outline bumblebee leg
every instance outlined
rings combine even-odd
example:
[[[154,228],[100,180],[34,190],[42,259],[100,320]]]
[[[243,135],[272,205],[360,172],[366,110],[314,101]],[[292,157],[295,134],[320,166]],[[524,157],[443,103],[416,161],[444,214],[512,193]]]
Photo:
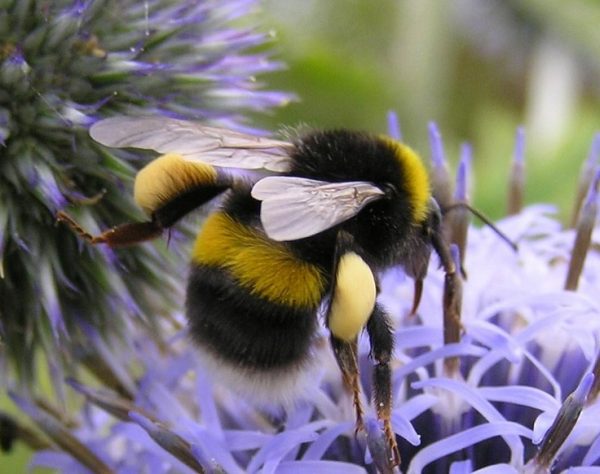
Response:
[[[410,312],[410,316],[414,316],[417,312],[420,301],[422,296],[423,288],[423,278],[416,278],[414,281],[414,290],[413,303],[412,308]]]
[[[373,399],[376,408],[378,419],[383,422],[385,436],[386,436],[391,455],[390,461],[395,465],[399,465],[401,460],[395,434],[392,428],[391,421],[392,399],[392,390],[390,360],[393,352],[393,336],[391,328],[387,315],[377,303],[366,326],[370,341],[371,349],[371,356],[375,362],[373,377]]]
[[[112,247],[120,247],[132,245],[156,238],[165,230],[189,213],[210,201],[234,185],[234,178],[210,165],[186,161],[180,154],[165,154],[147,164],[136,176],[134,186],[134,200],[150,219],[145,222],[124,224],[106,231],[97,236],[92,236],[68,215],[61,211],[57,215],[58,220],[67,224],[79,235],[92,244],[106,244]]]
[[[163,227],[155,220],[146,222],[136,223],[129,223],[118,226],[108,230],[96,236],[92,235],[88,232],[70,216],[61,211],[57,215],[57,220],[66,223],[73,231],[92,244],[106,244],[112,247],[120,247],[132,245],[158,237],[163,232]]]
[[[359,372],[357,361],[357,341],[347,342],[339,339],[332,335],[330,339],[333,350],[337,363],[341,370],[345,387],[352,395],[356,418],[356,422],[355,433],[364,429],[363,415],[363,411],[360,399]]]

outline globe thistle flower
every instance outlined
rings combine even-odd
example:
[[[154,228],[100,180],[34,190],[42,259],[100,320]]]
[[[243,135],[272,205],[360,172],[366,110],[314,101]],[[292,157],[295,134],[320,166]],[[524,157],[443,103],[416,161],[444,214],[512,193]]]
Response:
[[[402,454],[403,473],[568,473],[600,472],[600,426],[598,422],[600,307],[597,301],[600,261],[597,249],[600,242],[596,219],[600,173],[596,167],[592,178],[581,181],[587,189],[578,214],[578,229],[563,229],[548,205],[535,205],[517,209],[495,224],[516,249],[489,226],[457,231],[465,222],[446,213],[449,236],[467,235],[462,246],[452,244],[454,261],[464,269],[464,284],[456,286],[450,309],[441,304],[447,285],[437,262],[432,260],[417,315],[411,312],[413,284],[398,268],[382,276],[380,301],[394,317],[395,331],[392,420]],[[320,363],[311,394],[285,411],[274,407],[256,407],[206,378],[198,355],[188,342],[182,314],[158,321],[163,340],[149,338],[145,331],[131,331],[129,339],[114,343],[108,351],[96,329],[88,327],[88,337],[103,364],[118,374],[122,391],[73,377],[68,379],[69,393],[80,394],[84,410],[68,417],[55,412],[48,403],[11,392],[12,400],[30,417],[36,429],[7,417],[0,419],[18,439],[38,448],[31,464],[71,472],[87,468],[93,472],[227,472],[328,473],[393,472],[386,455],[387,443],[373,412],[367,409],[364,432],[355,433],[351,398],[344,389],[338,369],[326,342],[327,333],[315,347]],[[467,202],[471,149],[463,146],[455,192],[446,190],[452,201]],[[523,185],[524,151],[523,130],[518,130],[514,170],[508,188],[513,190]],[[370,393],[369,343],[364,336],[359,342],[363,392]],[[432,124],[432,154],[444,153],[439,132]],[[399,134],[396,119],[391,116],[392,132]],[[129,360],[135,372],[118,361]],[[447,167],[443,159],[433,165]]]
[[[127,324],[149,324],[181,297],[171,279],[178,261],[165,253],[165,246],[143,246],[120,253],[82,247],[67,227],[55,224],[56,212],[66,208],[90,230],[96,231],[140,217],[128,191],[140,160],[131,154],[109,152],[93,143],[87,133],[90,123],[113,114],[164,115],[194,119],[230,127],[243,127],[244,114],[282,105],[289,95],[261,90],[256,76],[280,67],[264,53],[249,52],[267,41],[267,35],[239,26],[238,18],[248,14],[257,2],[251,0],[203,1],[148,0],[143,2],[107,0],[10,1],[1,1],[0,16],[0,302],[0,361],[4,371],[0,381],[33,377],[36,350],[44,348],[52,374],[59,376],[64,362],[81,361],[106,380],[109,367],[99,365],[100,358],[90,349],[87,332],[94,330],[105,336],[125,333]],[[112,385],[126,392],[121,382]]]

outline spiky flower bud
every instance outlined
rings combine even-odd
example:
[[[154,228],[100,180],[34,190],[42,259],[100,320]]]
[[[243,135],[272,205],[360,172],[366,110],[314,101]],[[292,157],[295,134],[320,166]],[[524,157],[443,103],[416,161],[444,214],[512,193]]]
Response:
[[[116,114],[159,114],[187,118],[230,127],[240,127],[245,113],[277,107],[289,98],[286,94],[261,91],[255,76],[279,67],[263,53],[249,52],[249,48],[264,44],[268,36],[233,24],[256,5],[252,0],[207,0],[197,1],[151,0],[59,0],[51,2],[36,0],[9,0],[0,3],[0,359],[10,360],[11,377],[0,376],[2,382],[15,375],[31,377],[36,351],[42,346],[54,371],[60,371],[61,363],[79,357],[93,365],[94,354],[87,341],[89,327],[102,334],[123,334],[124,326],[134,321],[145,324],[182,296],[169,279],[179,261],[160,247],[144,246],[116,254],[105,249],[85,248],[65,226],[55,225],[56,212],[67,207],[92,232],[142,217],[129,195],[134,171],[141,165],[131,154],[107,152],[92,141],[86,130],[98,119]]]

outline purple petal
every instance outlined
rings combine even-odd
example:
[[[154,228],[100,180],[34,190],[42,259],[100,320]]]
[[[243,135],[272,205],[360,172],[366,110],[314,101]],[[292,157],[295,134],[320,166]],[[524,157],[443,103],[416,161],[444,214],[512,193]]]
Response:
[[[44,166],[38,164],[35,169],[36,177],[36,186],[45,198],[46,202],[50,203],[52,211],[56,211],[66,206],[67,202],[56,181],[52,172]]]
[[[446,161],[443,143],[441,135],[437,126],[434,122],[430,122],[428,126],[429,132],[429,136],[430,146],[432,154],[432,161],[434,167],[446,167]]]
[[[464,461],[459,461],[453,462],[450,467],[449,474],[472,474],[472,463],[469,459]]]
[[[421,389],[434,387],[443,389],[459,396],[461,400],[469,404],[485,418],[489,421],[506,421],[496,408],[479,394],[479,389],[474,389],[461,382],[447,378],[433,378],[423,381],[415,382],[411,385],[415,389]],[[438,401],[443,397],[443,392],[438,393]]]
[[[314,408],[311,404],[305,403],[301,403],[296,405],[291,413],[288,413],[286,425],[286,429],[291,429],[300,428],[307,424],[310,421]]]
[[[206,375],[203,371],[199,370],[196,373],[197,380],[196,385],[197,400],[202,416],[202,420],[208,431],[218,439],[223,440],[225,436],[223,432],[219,415],[217,409],[212,391],[212,387]]]
[[[482,379],[487,372],[493,369],[495,365],[504,359],[504,355],[496,351],[492,351],[479,359],[472,367],[467,378],[468,385],[475,386],[479,385]],[[545,368],[542,363],[527,350],[523,350],[523,355],[538,371],[541,376],[550,383],[553,389],[554,395],[557,399],[561,399],[561,387],[548,369]]]
[[[58,342],[62,336],[66,336],[67,334],[58,297],[56,282],[54,278],[50,264],[46,259],[42,259],[39,269],[39,276],[38,280],[40,287],[42,304],[50,321],[54,338]]]
[[[525,356],[535,367],[539,372],[542,377],[549,383],[553,390],[555,399],[562,399],[562,389],[560,385],[550,371],[535,357],[528,351],[524,351]]]
[[[56,451],[41,451],[34,454],[29,464],[29,469],[38,468],[46,468],[55,470],[58,472],[76,472],[85,473],[90,472],[83,466],[75,461],[72,457],[65,453]]]
[[[362,467],[348,463],[336,461],[311,461],[303,460],[301,461],[289,461],[280,463],[277,468],[277,474],[365,474],[368,472]]]
[[[593,467],[589,466],[591,467],[571,467],[566,471],[562,471],[568,474],[600,474],[600,467]]]
[[[340,411],[339,407],[323,389],[319,388],[315,390],[310,394],[311,403],[313,403],[314,407],[324,418],[329,419],[337,419]]]
[[[589,448],[581,464],[585,466],[588,466],[598,462],[600,459],[600,436],[597,436],[596,438]]]
[[[474,320],[464,325],[466,332],[475,340],[490,348],[491,351],[496,352],[501,356],[505,358],[511,363],[516,364],[522,360],[522,351],[514,339],[501,328],[496,325],[484,320]]]
[[[581,212],[581,216],[585,216],[586,211],[589,213],[593,213],[593,217],[595,218],[596,212],[596,208],[595,206],[598,200],[598,190],[600,179],[600,169],[596,169],[594,176],[591,182],[585,199],[584,206]],[[593,212],[588,210],[587,208],[591,208],[594,207]]]
[[[545,392],[535,387],[511,385],[504,387],[482,387],[478,388],[479,394],[489,401],[498,402],[510,403],[533,408],[542,411],[557,411],[561,404],[554,398],[549,395]]]
[[[519,436],[531,439],[532,431],[517,423],[511,422],[495,422],[481,425],[468,429],[440,440],[429,445],[420,450],[413,458],[408,468],[408,472],[415,473],[422,472],[425,466],[454,452],[473,446],[479,442],[498,436],[506,437],[507,436],[515,437]]]
[[[175,466],[178,472],[192,473],[193,471],[180,461],[156,443],[147,431],[146,431],[139,425],[135,423],[118,423],[112,427],[112,436],[122,436],[129,442],[134,444],[135,448],[128,454],[132,457],[128,461],[135,463],[138,469],[136,472],[139,472],[140,464],[141,459],[145,460],[143,467],[152,473],[162,474],[166,471],[165,466]],[[140,447],[135,445],[141,446],[143,450],[140,454]]]
[[[438,403],[438,397],[424,392],[423,394],[415,395],[406,401],[402,403],[400,407],[395,410],[399,415],[409,420],[413,420],[420,415],[431,408]]]
[[[550,412],[544,412],[539,415],[534,422],[532,442],[537,445],[541,442],[545,434],[552,425],[556,417],[558,410]]]
[[[397,115],[395,111],[389,111],[387,115],[388,129],[388,133],[390,137],[396,140],[400,141],[402,140],[402,136],[400,127]]]
[[[145,378],[149,378],[150,384],[154,379],[159,382],[168,389],[173,387],[177,387],[181,380],[188,372],[196,367],[196,363],[194,355],[190,350],[180,355],[164,360],[159,353],[155,353],[156,359],[155,366],[148,364],[148,371]],[[148,348],[139,346],[139,349],[144,357],[148,352]],[[177,339],[176,335],[168,341],[170,345]],[[186,334],[183,332],[180,333],[182,337]]]
[[[148,434],[159,446],[165,450],[165,454],[169,453],[170,462],[175,462],[179,465],[187,465],[197,470],[204,470],[201,463],[202,459],[196,457],[197,452],[193,453],[188,442],[172,431],[165,427],[150,420],[139,413],[132,411],[129,414],[130,419],[144,429]]]
[[[573,402],[579,405],[583,405],[585,402],[589,394],[595,378],[594,374],[590,372],[585,375],[576,389],[572,394],[573,398]]]
[[[429,387],[441,388],[448,391],[452,394],[459,396],[461,400],[468,404],[485,418],[490,423],[507,421],[497,409],[480,394],[478,389],[474,389],[461,382],[447,378],[435,378],[427,380],[413,383],[413,388],[422,389]],[[520,439],[521,438],[509,436],[504,439],[512,452],[512,459],[523,459],[524,447]],[[447,416],[450,418],[460,415],[455,413],[447,413],[442,412],[441,416]],[[438,396],[441,406],[445,398],[442,391]],[[447,402],[452,406],[456,404],[455,400]]]
[[[230,450],[231,451],[240,451],[257,449],[265,445],[268,441],[272,439],[274,435],[264,433],[259,431],[241,430],[227,430],[224,434],[226,443]]]
[[[407,441],[414,446],[419,446],[421,443],[421,438],[412,425],[408,419],[400,414],[396,410],[392,412],[391,420],[394,432],[403,438]]]
[[[354,426],[354,423],[350,422],[343,423],[337,424],[322,432],[310,445],[301,459],[308,461],[321,459],[332,443],[340,436],[350,433]]]
[[[489,466],[473,471],[473,474],[520,474],[523,472],[516,469],[515,467],[508,464],[497,464],[495,465]]]
[[[290,450],[301,444],[316,440],[319,436],[315,431],[316,426],[312,424],[299,429],[281,432],[268,441],[253,457],[247,468],[247,472],[255,472],[264,464],[269,461],[279,462]]]
[[[300,428],[306,425],[310,420],[315,408],[307,403],[302,403],[296,406],[292,413],[288,413],[287,418],[286,429],[291,429]],[[286,460],[293,460],[297,458],[300,447],[299,445],[287,452],[284,458]]]
[[[148,433],[139,425],[133,422],[124,422],[122,423],[117,423],[113,425],[111,431],[113,436],[122,437],[131,442],[139,444],[145,448],[151,450],[155,450],[157,446],[155,442],[150,437]]]
[[[90,342],[93,346],[97,354],[111,369],[113,373],[118,379],[121,384],[126,388],[129,393],[137,393],[136,385],[132,379],[131,375],[123,364],[119,353],[107,345],[102,337],[93,329],[88,325],[82,324],[82,328],[88,337]]]
[[[395,383],[401,380],[409,374],[415,371],[419,368],[424,367],[436,361],[445,359],[449,357],[464,356],[468,355],[473,356],[481,356],[487,353],[487,350],[477,346],[463,342],[455,344],[449,344],[433,350],[415,358],[404,366],[394,372],[393,378]]]
[[[472,158],[472,150],[471,145],[467,143],[463,143],[461,146],[461,157],[457,171],[455,194],[455,201],[464,202],[468,200],[468,180]]]
[[[139,389],[144,398],[148,400],[153,408],[152,412],[156,414],[158,419],[162,420],[171,426],[177,426],[181,429],[181,424],[189,421],[189,415],[186,410],[170,390],[158,382],[150,381],[146,380],[142,387]]]
[[[588,170],[594,169],[600,157],[600,133],[596,133],[593,139],[592,144],[588,156],[587,160]]]
[[[202,435],[196,436],[191,448],[192,452],[196,457],[198,459],[205,459],[206,457],[217,462],[215,463],[228,473],[244,473],[243,469],[240,467],[231,454],[230,447],[214,437],[209,431],[204,431]]]
[[[402,330],[397,332],[394,346],[396,350],[400,351],[422,347],[431,347],[440,346],[443,342],[443,336],[442,331],[437,328],[421,326],[402,328]]]

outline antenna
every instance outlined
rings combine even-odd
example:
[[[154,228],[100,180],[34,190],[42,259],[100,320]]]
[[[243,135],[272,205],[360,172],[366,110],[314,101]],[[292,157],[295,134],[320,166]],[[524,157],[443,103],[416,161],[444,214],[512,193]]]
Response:
[[[468,204],[464,202],[458,202],[444,208],[441,214],[445,214],[453,210],[461,208],[467,209],[469,211],[483,222],[488,226],[508,245],[516,252],[518,251],[518,245],[511,240],[487,217],[479,211],[472,207]]]

